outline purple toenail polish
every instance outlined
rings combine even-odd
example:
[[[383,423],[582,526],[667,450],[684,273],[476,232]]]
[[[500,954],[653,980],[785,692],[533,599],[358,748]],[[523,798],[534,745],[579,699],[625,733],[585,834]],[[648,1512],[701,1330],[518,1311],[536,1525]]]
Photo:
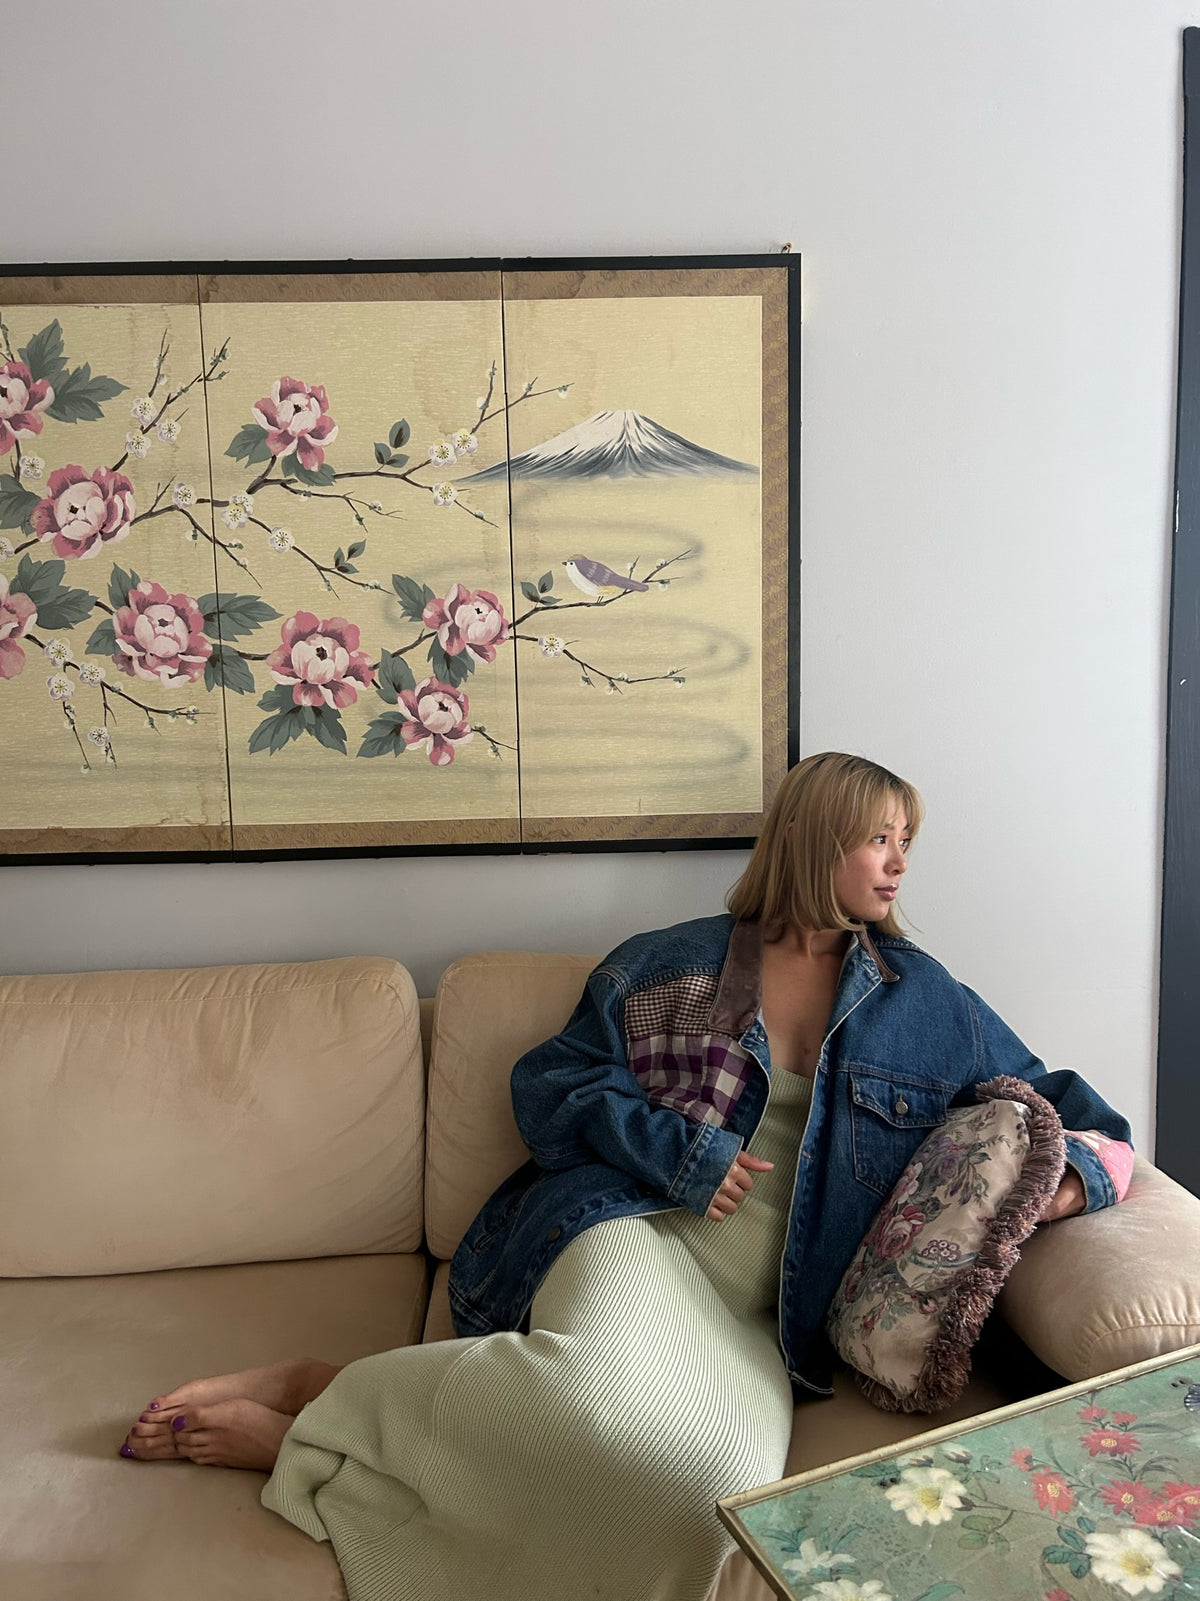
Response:
[[[186,1419],[184,1415],[179,1415],[171,1420],[171,1428],[176,1431],[186,1428]]]
[[[149,1404],[148,1410],[158,1410],[159,1406],[158,1402],[153,1402]]]
[[[121,1446],[119,1454],[124,1457],[131,1458],[134,1456],[134,1450],[126,1443]]]

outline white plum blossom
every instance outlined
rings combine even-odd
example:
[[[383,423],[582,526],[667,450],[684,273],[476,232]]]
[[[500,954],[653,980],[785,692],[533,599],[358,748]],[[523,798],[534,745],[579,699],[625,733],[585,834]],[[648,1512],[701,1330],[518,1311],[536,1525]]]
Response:
[[[0,535],[0,561],[6,561],[11,559],[15,554],[15,548],[10,540],[6,537]]]
[[[432,487],[432,496],[434,504],[440,507],[445,507],[453,504],[457,499],[457,489],[448,482],[437,482]]]
[[[883,1589],[882,1583],[877,1580],[856,1581],[845,1577],[838,1578],[816,1584],[804,1601],[894,1601],[893,1597]]]
[[[814,1539],[808,1538],[802,1541],[798,1555],[781,1563],[782,1567],[794,1579],[805,1579],[819,1576],[826,1577],[835,1574],[838,1567],[852,1567],[855,1561],[847,1554],[821,1550]]]
[[[87,736],[90,743],[103,750],[107,751],[111,744],[111,739],[109,731],[106,727],[99,725],[90,729]]]
[[[159,420],[156,430],[158,438],[167,443],[174,443],[178,440],[181,429],[181,423],[176,419],[164,419]]]
[[[45,464],[44,459],[36,455],[23,455],[19,456],[19,476],[24,478],[39,479],[43,476]]]
[[[254,498],[250,493],[240,492],[230,495],[230,505],[244,511],[248,517],[253,512]]]
[[[143,459],[147,454],[151,442],[139,431],[134,430],[127,433],[125,437],[126,454],[135,459]]]
[[[1095,1533],[1086,1536],[1086,1551],[1092,1562],[1092,1573],[1104,1583],[1116,1585],[1128,1595],[1156,1594],[1162,1591],[1169,1580],[1179,1577],[1182,1571],[1180,1565],[1169,1558],[1160,1542],[1144,1528],[1128,1527],[1111,1534]]]
[[[481,413],[482,413],[487,403],[486,397],[481,395],[476,397],[475,402],[475,409]]]
[[[247,514],[244,509],[231,503],[224,510],[222,514],[222,521],[232,530],[236,530],[244,526],[247,521]]]
[[[294,535],[288,529],[281,527],[275,527],[270,531],[268,542],[271,549],[278,553],[285,553],[294,547]]]
[[[383,506],[381,501],[376,500],[369,503],[369,510],[378,515],[382,515],[383,511]]]
[[[447,465],[453,463],[456,459],[456,454],[453,444],[445,438],[439,438],[428,447],[428,458],[434,465]]]
[[[103,682],[105,678],[105,670],[96,663],[86,661],[80,664],[78,671],[80,681],[86,685],[95,686]]]
[[[72,659],[73,653],[69,643],[57,637],[53,637],[47,641],[43,647],[44,656],[57,668]]]
[[[557,387],[556,392],[560,398],[564,399],[568,397],[569,385],[565,384]]]
[[[135,399],[130,414],[133,419],[143,424],[148,424],[154,421],[156,410],[153,400],[149,397],[143,396]]]
[[[181,507],[189,507],[195,504],[197,498],[195,489],[180,480],[175,483],[172,494],[175,505]]]
[[[885,1495],[894,1511],[902,1511],[909,1522],[915,1525],[928,1524],[934,1525],[949,1521],[963,1503],[963,1485],[949,1470],[935,1467],[915,1467],[903,1470],[899,1483],[886,1489]]]
[[[46,681],[49,694],[53,700],[64,702],[72,697],[74,688],[69,678],[62,674],[57,673],[49,676]]]
[[[467,455],[474,454],[478,448],[477,436],[468,428],[456,430],[452,437],[453,448],[458,455]]]

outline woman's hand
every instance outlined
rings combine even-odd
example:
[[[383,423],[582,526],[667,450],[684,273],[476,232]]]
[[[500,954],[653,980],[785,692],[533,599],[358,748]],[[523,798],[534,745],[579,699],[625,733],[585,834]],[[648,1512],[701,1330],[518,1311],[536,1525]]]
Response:
[[[774,1164],[740,1151],[707,1210],[706,1217],[718,1221],[727,1216],[732,1215],[753,1186],[753,1173],[761,1173],[771,1170]]]
[[[1083,1212],[1086,1204],[1086,1195],[1082,1179],[1074,1169],[1068,1167],[1056,1192],[1047,1205],[1038,1222],[1053,1221]]]

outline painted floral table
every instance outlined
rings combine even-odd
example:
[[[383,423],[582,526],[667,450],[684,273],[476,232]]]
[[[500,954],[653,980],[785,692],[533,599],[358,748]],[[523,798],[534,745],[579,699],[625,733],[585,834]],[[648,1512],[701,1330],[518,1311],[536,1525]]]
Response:
[[[1084,1601],[1144,1596],[1173,1601],[1200,1597],[1200,1345],[933,1432],[893,1447],[726,1499],[718,1512],[781,1597],[796,1601]]]

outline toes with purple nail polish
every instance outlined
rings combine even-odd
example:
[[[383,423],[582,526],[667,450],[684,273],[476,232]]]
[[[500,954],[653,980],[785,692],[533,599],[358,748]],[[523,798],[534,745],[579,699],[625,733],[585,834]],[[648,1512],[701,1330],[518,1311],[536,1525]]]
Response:
[[[186,1428],[186,1418],[182,1415],[177,1415],[171,1422],[171,1428],[176,1431]]]
[[[134,1457],[134,1452],[131,1446],[127,1442],[121,1446],[119,1454],[123,1457],[130,1458]]]
[[[148,1410],[154,1411],[159,1409],[159,1405],[156,1401],[149,1404]]]

